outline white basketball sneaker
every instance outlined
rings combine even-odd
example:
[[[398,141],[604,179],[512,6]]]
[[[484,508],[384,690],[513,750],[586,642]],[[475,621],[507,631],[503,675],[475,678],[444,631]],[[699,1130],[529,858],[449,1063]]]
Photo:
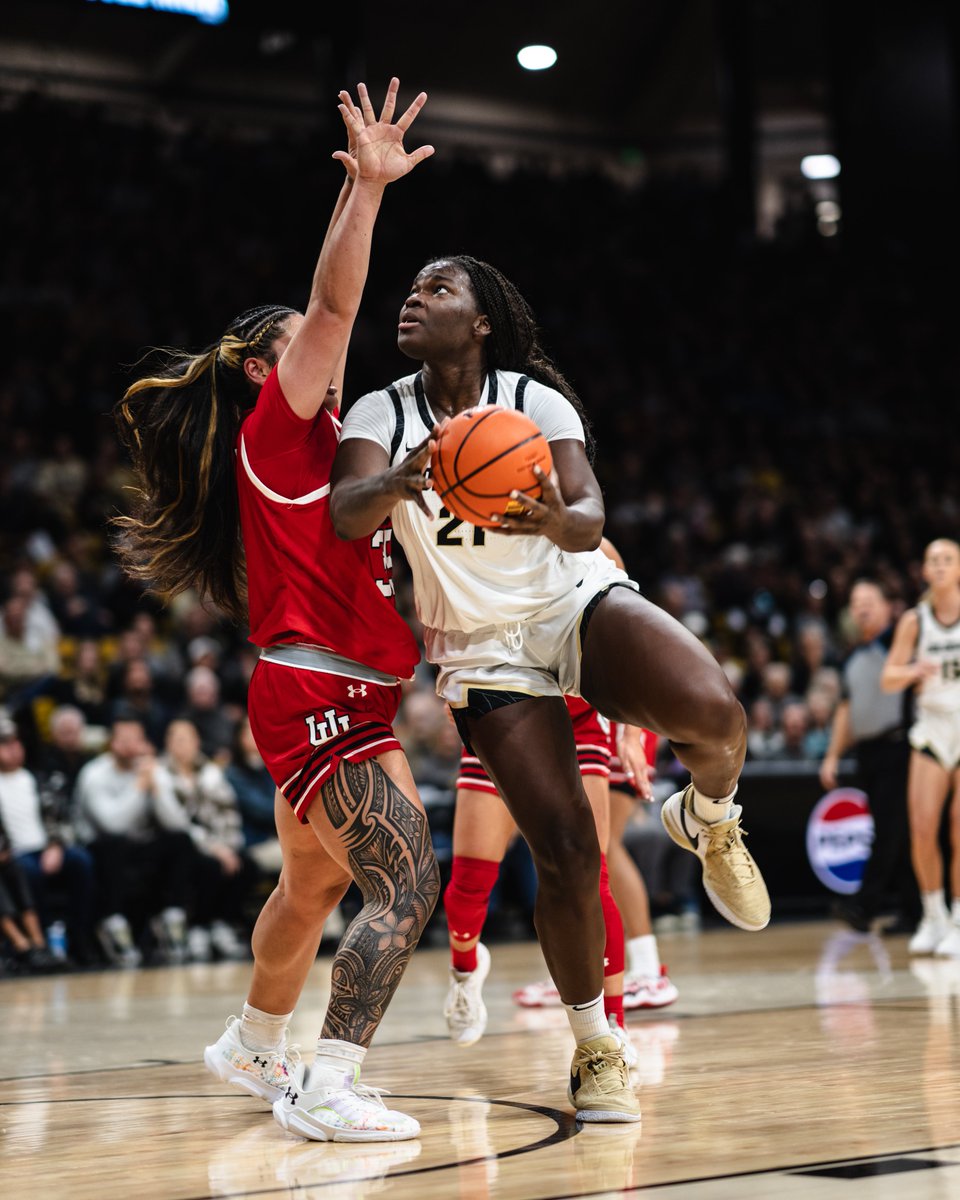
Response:
[[[312,1140],[344,1142],[372,1142],[401,1141],[418,1137],[421,1127],[414,1118],[386,1107],[378,1090],[360,1084],[358,1065],[337,1079],[330,1068],[299,1065],[294,1069],[293,1078],[284,1095],[273,1104],[274,1119],[287,1131]]]
[[[627,974],[624,979],[624,1008],[628,1010],[658,1008],[667,1006],[675,1002],[679,995],[678,990],[669,978],[665,964],[661,965],[659,977],[649,977]]]
[[[544,980],[525,985],[512,993],[512,998],[517,1005],[528,1008],[560,1007],[562,1003],[559,992],[552,980]]]
[[[275,1052],[250,1050],[245,1047],[240,1038],[241,1019],[232,1015],[227,1021],[226,1029],[217,1042],[205,1048],[203,1059],[208,1070],[222,1080],[272,1104],[284,1095],[291,1084],[293,1067],[300,1061],[299,1049],[285,1045]]]
[[[485,1030],[488,1018],[487,1011],[482,999],[482,988],[490,969],[491,960],[489,952],[481,942],[476,945],[477,957],[477,968],[471,972],[460,972],[450,969],[450,985],[445,1003],[444,1012],[450,1037],[456,1044],[465,1047],[473,1044],[481,1038]]]
[[[935,946],[934,953],[937,957],[954,958],[960,957],[960,925],[951,919],[948,931],[942,940]]]
[[[938,916],[932,917],[924,916],[921,921],[916,931],[910,939],[908,946],[909,953],[917,955],[926,954],[933,954],[951,932],[951,921],[945,916]]]

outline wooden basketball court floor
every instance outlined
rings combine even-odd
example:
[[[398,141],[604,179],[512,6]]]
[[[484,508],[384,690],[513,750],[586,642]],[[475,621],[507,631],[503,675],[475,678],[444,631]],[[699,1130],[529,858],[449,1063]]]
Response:
[[[930,1199],[960,1196],[960,962],[908,959],[905,939],[856,935],[830,922],[780,923],[757,935],[724,928],[662,937],[659,942],[682,997],[671,1009],[630,1015],[629,1025],[640,1055],[641,1126],[576,1126],[564,1092],[572,1043],[562,1011],[517,1009],[511,990],[545,974],[535,943],[496,945],[486,992],[490,1021],[486,1038],[466,1051],[446,1041],[442,1012],[446,986],[446,954],[437,948],[418,950],[368,1056],[364,1079],[392,1090],[392,1101],[422,1121],[419,1141],[368,1146],[309,1143],[283,1132],[262,1103],[227,1088],[203,1070],[201,1052],[242,1004],[250,964],[222,964],[0,981],[0,1196],[65,1200],[198,1200],[203,1197],[315,1200],[469,1200],[631,1197],[682,1200]],[[322,1021],[331,959],[320,957],[293,1025],[293,1036],[308,1049]]]

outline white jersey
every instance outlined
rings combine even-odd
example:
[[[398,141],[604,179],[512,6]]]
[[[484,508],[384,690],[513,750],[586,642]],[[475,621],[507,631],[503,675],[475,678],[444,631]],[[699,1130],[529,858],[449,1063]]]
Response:
[[[412,570],[418,616],[427,631],[465,633],[531,622],[559,598],[577,589],[585,606],[595,592],[609,581],[610,562],[601,550],[567,553],[542,536],[504,536],[454,518],[431,490],[423,494],[434,519],[430,520],[412,500],[399,503],[393,510],[391,523]],[[438,420],[429,408],[419,372],[360,398],[346,413],[340,441],[359,437],[381,445],[394,466],[427,438]],[[583,426],[575,409],[559,392],[518,373],[497,370],[488,375],[479,402],[522,411],[536,423],[548,442],[566,439],[584,440]]]
[[[915,654],[916,659],[931,661],[939,666],[938,674],[926,680],[917,693],[917,701],[920,712],[927,711],[937,713],[960,713],[960,621],[948,627],[941,624],[937,619],[930,604],[922,600],[916,607],[919,628]]]

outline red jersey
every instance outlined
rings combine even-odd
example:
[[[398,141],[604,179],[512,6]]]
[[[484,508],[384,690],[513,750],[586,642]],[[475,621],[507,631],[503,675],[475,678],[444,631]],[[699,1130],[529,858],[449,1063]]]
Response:
[[[244,419],[237,441],[237,482],[248,579],[250,642],[262,647],[285,641],[317,644],[352,660],[404,679],[411,677],[420,657],[417,641],[394,605],[390,548],[392,531],[388,522],[371,537],[347,541],[337,538],[329,513],[330,474],[339,439],[339,423],[324,409],[311,419],[299,418],[286,402],[274,368],[263,385],[255,409]]]

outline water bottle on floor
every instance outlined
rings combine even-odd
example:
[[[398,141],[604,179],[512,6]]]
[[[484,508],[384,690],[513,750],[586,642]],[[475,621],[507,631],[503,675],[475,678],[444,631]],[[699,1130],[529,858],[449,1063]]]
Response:
[[[52,923],[46,930],[47,942],[51,954],[58,959],[65,960],[67,956],[67,942],[65,922],[59,920]]]

